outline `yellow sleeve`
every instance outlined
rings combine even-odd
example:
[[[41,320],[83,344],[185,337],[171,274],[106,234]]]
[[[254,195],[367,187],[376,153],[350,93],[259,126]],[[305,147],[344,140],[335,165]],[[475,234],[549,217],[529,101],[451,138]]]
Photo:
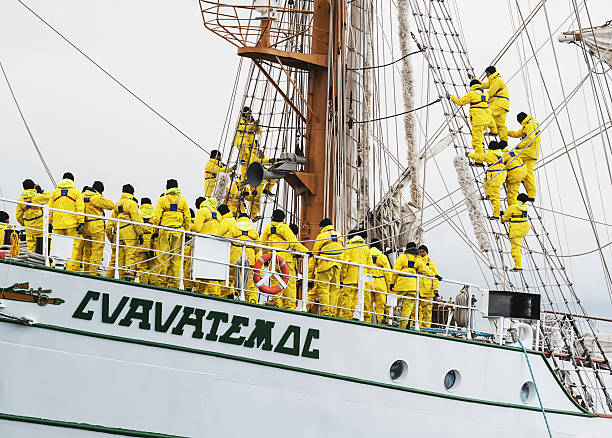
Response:
[[[430,267],[432,271],[434,274],[434,276],[439,275],[436,264],[432,261],[430,259]],[[439,279],[438,281],[437,279],[433,281],[433,288],[434,290],[438,290],[439,288]]]
[[[509,130],[508,132],[508,136],[514,138],[521,138],[522,136],[522,130],[517,131],[513,131]]]
[[[76,212],[84,213],[85,208],[84,203],[84,199],[82,195],[77,191],[75,189],[76,195],[77,193],[76,200]],[[79,224],[83,224],[85,219],[84,216],[77,216],[77,221]]]
[[[43,205],[48,204],[48,203],[50,199],[50,193],[46,191],[43,192],[36,195],[32,198],[32,202],[38,204]]]
[[[403,255],[400,255],[396,261],[393,267],[393,271],[401,271],[404,267],[403,261],[404,259]],[[399,274],[395,272],[391,274],[391,284],[395,284],[397,280],[398,275]]]
[[[187,202],[185,198],[181,197],[179,202],[180,202],[183,214],[183,224],[184,228],[187,232],[191,230],[191,217],[189,207]]]
[[[463,106],[469,103],[470,103],[470,95],[471,91],[467,93],[461,98],[451,95],[450,98],[454,103],[460,106]]]
[[[130,216],[130,220],[133,222],[139,223],[143,223],[143,220],[139,212],[138,205],[133,201],[131,202],[130,203],[130,208],[129,212]],[[143,227],[139,225],[135,224],[133,224],[134,229],[139,236],[142,236],[144,233]]]
[[[423,275],[430,277],[434,277],[436,275],[419,257],[415,261],[415,266],[419,272]]]
[[[91,201],[94,206],[98,208],[106,210],[110,210],[114,208],[114,202],[100,195],[101,196],[98,196],[92,197]]]
[[[160,224],[161,218],[163,214],[164,209],[164,205],[167,201],[165,197],[163,197],[158,200],[155,210],[154,214],[155,215],[151,218],[150,223],[157,226]],[[160,231],[156,228],[154,232]]]
[[[509,221],[510,218],[515,209],[514,205],[512,205],[505,211],[501,219],[501,222],[504,223],[508,221]]]
[[[313,246],[313,252],[317,253],[320,252],[321,248],[327,239],[326,240],[322,234],[319,234],[316,238],[316,239]]]
[[[378,257],[382,257],[382,267],[386,269],[391,269],[390,263],[387,256],[383,254],[383,255]],[[387,271],[383,271],[386,280],[388,284],[392,284],[392,273]]]
[[[482,152],[484,153],[473,152],[468,154],[468,157],[475,160],[476,161],[484,161],[486,156],[486,153]]]
[[[16,218],[19,224],[23,226],[24,226],[24,222],[23,217],[26,207],[25,205],[21,204],[17,204],[16,211]]]
[[[308,248],[299,242],[296,241],[292,243],[292,246],[295,248],[293,249],[301,252],[308,252],[309,250]],[[297,241],[297,238],[296,239]]]
[[[207,209],[201,208],[196,212],[194,223],[194,224],[191,231],[198,233],[200,233],[203,227],[205,221],[205,217]]]

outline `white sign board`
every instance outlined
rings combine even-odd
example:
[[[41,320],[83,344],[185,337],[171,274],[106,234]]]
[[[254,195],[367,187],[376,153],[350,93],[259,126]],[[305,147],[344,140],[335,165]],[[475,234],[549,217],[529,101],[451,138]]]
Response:
[[[53,234],[50,249],[50,255],[55,261],[56,265],[65,265],[65,261],[71,260],[74,239],[73,237],[62,235],[57,235]]]
[[[230,254],[230,242],[218,238],[202,236],[195,236],[192,248],[192,264],[193,278],[197,279],[220,280],[226,280],[229,274]]]

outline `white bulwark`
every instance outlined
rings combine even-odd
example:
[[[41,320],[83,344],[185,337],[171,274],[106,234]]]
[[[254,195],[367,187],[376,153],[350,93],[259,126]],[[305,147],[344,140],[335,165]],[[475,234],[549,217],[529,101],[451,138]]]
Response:
[[[0,430],[3,437],[137,436],[150,437],[242,437],[247,436],[338,437],[374,436],[485,437],[547,436],[547,429],[525,357],[520,349],[339,320],[217,298],[65,272],[2,262],[0,268],[3,290],[0,331]],[[542,353],[529,352],[528,356],[553,437],[603,437],[612,435],[612,419],[597,417],[581,409],[559,384]],[[392,380],[389,368],[395,361],[396,365]],[[31,326],[14,318],[29,318]]]

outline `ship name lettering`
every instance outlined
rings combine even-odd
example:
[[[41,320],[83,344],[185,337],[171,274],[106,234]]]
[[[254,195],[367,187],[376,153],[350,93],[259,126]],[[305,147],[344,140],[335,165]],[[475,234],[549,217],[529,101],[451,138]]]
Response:
[[[315,359],[319,359],[319,351],[313,344],[319,337],[319,329],[308,328],[304,337],[302,327],[295,325],[289,325],[284,329],[277,327],[277,322],[263,319],[255,319],[254,323],[249,317],[238,315],[230,315],[225,312],[178,305],[164,311],[164,303],[146,299],[126,296],[113,300],[109,294],[88,290],[72,315],[73,318],[90,321],[97,315],[102,323],[124,327],[132,327],[144,330],[181,336],[188,336],[206,341],[236,345],[252,349],[254,348],[289,355]]]

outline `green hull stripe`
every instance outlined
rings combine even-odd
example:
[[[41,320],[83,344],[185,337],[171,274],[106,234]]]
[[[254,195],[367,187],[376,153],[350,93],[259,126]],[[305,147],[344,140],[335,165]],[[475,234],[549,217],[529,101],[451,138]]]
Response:
[[[115,341],[124,342],[197,354],[244,362],[264,366],[276,368],[345,381],[424,395],[471,403],[475,403],[499,407],[520,409],[541,412],[539,407],[492,401],[435,392],[405,387],[331,373],[249,358],[237,356],[216,352],[174,345],[108,335],[51,325],[35,323],[33,327],[87,336]],[[545,409],[547,413],[588,417],[598,417],[596,415],[584,410],[577,412],[554,409]],[[17,321],[0,318],[0,322],[22,325]]]
[[[94,432],[107,433],[132,437],[159,438],[187,438],[182,436],[172,435],[157,433],[140,431],[125,429],[108,427],[83,423],[79,423],[57,420],[15,415],[11,414],[0,413],[0,420],[5,420],[19,422],[23,422],[51,426],[66,428],[85,430]]]

